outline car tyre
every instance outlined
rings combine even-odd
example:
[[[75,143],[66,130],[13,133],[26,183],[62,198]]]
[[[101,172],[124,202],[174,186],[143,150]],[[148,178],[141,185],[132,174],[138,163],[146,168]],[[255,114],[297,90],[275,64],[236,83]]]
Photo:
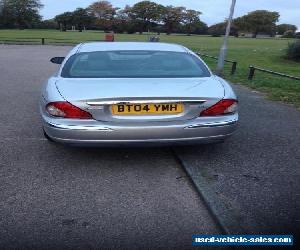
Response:
[[[47,133],[46,133],[44,129],[43,130],[44,137],[49,141],[52,142],[54,142],[52,138],[51,139]]]

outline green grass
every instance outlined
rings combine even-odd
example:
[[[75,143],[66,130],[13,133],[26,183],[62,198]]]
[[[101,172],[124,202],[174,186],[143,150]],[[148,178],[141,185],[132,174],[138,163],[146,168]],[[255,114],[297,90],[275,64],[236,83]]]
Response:
[[[249,64],[272,70],[296,76],[300,76],[300,63],[283,59],[288,42],[293,41],[288,39],[262,39],[240,38],[229,38],[229,48],[227,58],[238,61],[237,71],[235,76],[230,76],[230,64],[226,64],[225,71],[225,77],[232,82],[246,85],[252,88],[260,90],[266,93],[272,99],[292,103],[300,108],[300,81],[279,77],[256,71],[254,79],[251,81],[247,80]],[[46,43],[57,44],[74,44],[86,41],[95,41],[104,39],[104,33],[97,31],[90,31],[81,33],[77,32],[61,32],[53,30],[0,30],[0,41],[13,42],[10,40],[18,41],[21,43],[40,43],[40,40],[35,40],[31,38],[46,38]],[[179,43],[195,51],[199,51],[208,54],[217,56],[223,39],[206,36],[165,35],[163,33],[160,37],[162,42]],[[148,34],[141,35],[137,34],[132,35],[124,34],[115,34],[116,41],[148,41]],[[216,65],[216,60],[203,57],[203,58],[213,70]]]

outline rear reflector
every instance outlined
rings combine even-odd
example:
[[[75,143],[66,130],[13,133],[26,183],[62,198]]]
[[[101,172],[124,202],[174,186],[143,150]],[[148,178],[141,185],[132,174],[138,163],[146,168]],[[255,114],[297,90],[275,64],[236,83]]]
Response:
[[[238,104],[237,100],[231,99],[224,99],[220,101],[207,109],[201,112],[200,116],[217,116],[222,115],[231,114],[237,111],[238,105],[236,104]]]
[[[68,102],[51,102],[47,104],[46,109],[50,115],[58,117],[68,118],[75,119],[92,119],[92,115],[89,113],[73,105]]]

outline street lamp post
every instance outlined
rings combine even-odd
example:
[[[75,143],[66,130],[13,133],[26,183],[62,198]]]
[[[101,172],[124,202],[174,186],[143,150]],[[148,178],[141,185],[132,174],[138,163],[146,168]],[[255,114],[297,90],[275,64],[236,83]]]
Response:
[[[219,54],[217,68],[216,72],[218,75],[222,75],[223,73],[224,65],[224,61],[226,57],[227,49],[228,39],[230,32],[232,19],[233,17],[236,0],[232,0],[229,17],[228,19],[224,41]]]

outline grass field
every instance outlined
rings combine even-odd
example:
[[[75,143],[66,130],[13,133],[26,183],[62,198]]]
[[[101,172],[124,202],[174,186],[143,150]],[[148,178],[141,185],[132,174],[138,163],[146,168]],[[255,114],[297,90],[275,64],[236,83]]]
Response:
[[[231,64],[226,64],[225,77],[235,83],[240,83],[267,93],[269,98],[295,104],[296,106],[300,107],[300,81],[279,77],[264,73],[256,72],[254,80],[251,81],[247,80],[249,64],[295,76],[300,76],[300,63],[289,61],[284,58],[285,50],[288,43],[292,41],[287,39],[266,39],[230,38],[227,58],[238,62],[237,72],[234,77],[229,75]],[[13,43],[17,41],[21,43],[40,43],[40,41],[32,38],[46,38],[46,43],[65,44],[75,44],[80,42],[102,40],[104,39],[104,33],[97,31],[90,31],[81,33],[77,32],[61,32],[53,30],[0,30],[0,42]],[[206,36],[165,35],[163,33],[160,37],[162,42],[179,43],[195,51],[217,56],[217,54],[223,39]],[[148,34],[139,35],[139,34],[130,35],[126,34],[115,34],[116,41],[148,41]],[[213,70],[216,65],[216,60],[202,57]]]

